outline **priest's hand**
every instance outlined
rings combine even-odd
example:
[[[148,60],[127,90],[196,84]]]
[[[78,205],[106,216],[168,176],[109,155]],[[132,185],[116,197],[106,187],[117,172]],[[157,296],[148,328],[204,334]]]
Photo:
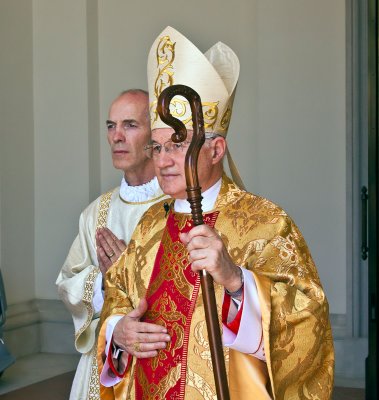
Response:
[[[124,350],[128,353],[138,358],[147,358],[154,357],[158,354],[158,350],[166,348],[167,344],[171,339],[167,333],[167,329],[160,325],[139,321],[147,310],[148,305],[146,299],[142,298],[136,309],[131,312],[118,321],[113,332],[113,340],[114,344]],[[121,363],[124,364],[124,359]]]
[[[212,277],[215,283],[222,285],[226,289],[231,292],[237,291],[242,285],[240,268],[235,265],[232,260],[222,240],[216,231],[205,224],[193,227],[188,233],[180,233],[180,239],[187,248],[189,255],[189,260],[192,264],[191,266],[193,271],[197,271],[206,270]]]
[[[124,241],[119,239],[114,235],[112,231],[107,228],[100,228],[96,231],[95,240],[96,238],[97,256],[100,270],[104,278],[107,271],[119,257],[126,248],[126,245]]]

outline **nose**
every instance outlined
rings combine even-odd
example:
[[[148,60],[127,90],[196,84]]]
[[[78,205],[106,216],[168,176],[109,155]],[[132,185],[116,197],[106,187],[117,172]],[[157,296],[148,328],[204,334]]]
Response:
[[[167,152],[166,152],[164,148],[162,148],[161,152],[153,158],[153,159],[155,166],[159,168],[159,169],[163,169],[167,167],[173,166],[175,163],[171,153]]]
[[[114,131],[112,139],[114,140],[112,141],[116,143],[119,142],[124,142],[125,140],[125,132],[121,124],[117,124]]]

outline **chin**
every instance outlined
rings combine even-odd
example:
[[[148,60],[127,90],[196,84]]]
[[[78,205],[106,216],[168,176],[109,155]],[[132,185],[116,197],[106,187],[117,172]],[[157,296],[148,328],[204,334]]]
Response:
[[[128,164],[122,161],[118,160],[113,160],[113,165],[115,169],[121,170],[125,171],[125,169],[128,169]]]
[[[187,198],[186,191],[178,192],[178,185],[174,185],[176,184],[172,182],[169,182],[159,181],[159,183],[163,192],[167,195],[169,195],[169,196],[177,199],[182,198],[186,199]]]

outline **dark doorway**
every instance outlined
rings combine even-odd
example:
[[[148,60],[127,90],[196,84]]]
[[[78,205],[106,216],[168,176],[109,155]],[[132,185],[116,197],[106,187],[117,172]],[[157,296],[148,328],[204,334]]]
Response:
[[[366,362],[366,399],[373,400],[378,398],[379,391],[378,389],[379,381],[377,377],[378,371],[378,353],[377,349],[378,333],[377,319],[378,301],[378,276],[377,272],[378,262],[378,201],[379,197],[378,188],[378,76],[378,0],[369,0],[368,15],[368,194],[367,198],[368,204],[368,258],[369,266],[368,299],[369,343],[369,353]]]

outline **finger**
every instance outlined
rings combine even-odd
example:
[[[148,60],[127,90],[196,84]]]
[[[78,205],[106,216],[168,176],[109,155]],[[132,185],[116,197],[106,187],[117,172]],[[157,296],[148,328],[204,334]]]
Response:
[[[217,235],[216,231],[205,224],[201,225],[195,226],[188,232],[188,240],[191,241],[192,239],[193,238],[197,236],[212,237],[217,236]]]
[[[104,277],[107,271],[112,264],[102,248],[98,247],[97,250],[97,256],[100,270],[103,276]]]
[[[118,240],[114,242],[115,244],[118,248],[118,250],[120,254],[124,252],[127,246],[126,245],[125,241],[121,240]]]
[[[99,247],[101,245],[101,241],[105,240],[104,239],[104,237],[103,233],[105,229],[106,228],[98,228],[96,231],[95,235],[96,243]]]
[[[141,344],[141,349],[147,351],[165,347],[168,342],[170,342],[171,338],[168,334],[159,332],[157,333],[149,332],[151,333],[141,333],[141,332],[136,334],[135,339],[129,344],[132,344],[137,342]]]
[[[218,237],[218,235],[216,231],[204,224],[205,225],[201,225],[193,227],[189,232],[185,233],[180,233],[179,236],[181,242],[187,246],[195,237],[200,237],[207,238]]]
[[[104,251],[106,256],[110,259],[112,265],[117,259],[118,259],[121,253],[119,249],[114,243],[113,241],[111,245],[109,243],[101,233],[99,233],[99,238],[100,246],[103,250]]]
[[[102,269],[101,267],[106,270],[108,270],[112,264],[112,262],[107,255],[103,248],[99,247],[98,246],[97,251],[100,269]]]
[[[157,342],[165,343],[169,342],[171,339],[167,332],[166,328],[156,324],[144,322],[135,321],[127,316],[125,316],[119,321],[118,321],[113,332],[113,340],[116,345],[129,352],[132,350],[136,351],[139,350],[135,348],[136,343],[159,343]]]
[[[114,253],[118,248],[115,243],[108,229],[104,228],[100,233],[99,231],[99,238],[102,245],[108,255]]]
[[[209,237],[199,236],[195,236],[190,240],[186,246],[188,251],[188,252],[192,252],[194,250],[208,249],[209,248],[213,245],[214,241],[214,239]]]
[[[139,303],[137,307],[132,311],[128,314],[128,317],[135,318],[141,318],[147,310],[148,308],[148,304],[145,298],[141,298]]]
[[[127,351],[130,352],[130,351],[140,353],[154,351],[166,348],[167,346],[167,342],[163,341],[151,342],[140,342],[136,341],[127,346]]]
[[[142,358],[153,357],[157,355],[158,351],[167,347],[167,343],[162,342],[159,342],[155,343],[138,343],[138,350],[134,345],[127,347],[127,352],[139,358]]]
[[[205,265],[210,263],[208,262],[212,260],[212,259],[211,255],[208,249],[196,249],[189,252],[189,260],[192,264],[195,262],[201,262]]]
[[[119,240],[117,236],[108,228],[103,228],[103,229],[102,233],[109,243],[113,242],[117,240]]]
[[[189,237],[188,233],[179,233],[179,237],[182,243],[186,246],[188,245],[189,241]]]
[[[208,272],[212,274],[214,271],[215,270],[213,266],[209,264],[204,260],[196,260],[198,261],[194,261],[191,263],[191,267],[192,271],[197,272],[202,270],[206,270]]]
[[[137,358],[152,358],[157,356],[158,355],[158,351],[140,352],[136,352],[134,350],[132,354]]]
[[[107,240],[110,245],[113,243],[117,244],[121,243],[121,240],[108,228],[104,228],[103,233]]]
[[[118,322],[116,326],[117,328],[119,324],[123,325],[119,327],[124,331],[124,341],[125,345],[129,345],[138,342],[166,342],[171,340],[170,336],[167,333],[167,329],[160,325],[147,322],[143,322],[135,321],[126,317]]]
[[[125,250],[126,246],[126,244],[124,240],[120,240],[110,229],[106,228],[104,229],[106,229],[109,236],[112,240],[112,243],[117,247],[120,252],[122,252]]]

